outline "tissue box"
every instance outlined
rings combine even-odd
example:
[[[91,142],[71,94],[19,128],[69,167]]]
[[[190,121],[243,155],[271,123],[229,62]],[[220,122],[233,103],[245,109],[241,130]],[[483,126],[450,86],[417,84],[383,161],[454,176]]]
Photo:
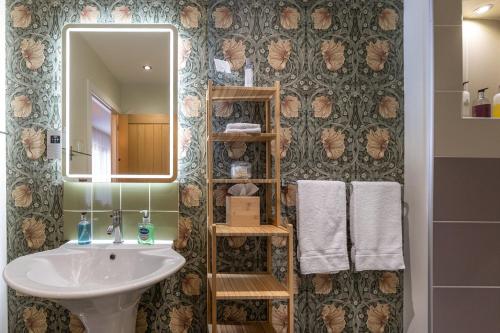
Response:
[[[245,227],[258,226],[260,225],[260,197],[252,196],[227,196],[226,199],[226,223],[231,226]]]

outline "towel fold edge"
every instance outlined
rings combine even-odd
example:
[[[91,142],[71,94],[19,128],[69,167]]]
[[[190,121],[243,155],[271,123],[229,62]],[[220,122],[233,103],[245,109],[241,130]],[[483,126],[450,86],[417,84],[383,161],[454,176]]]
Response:
[[[340,272],[340,271],[349,270],[349,263],[347,255],[319,255],[317,256],[305,256],[299,258],[300,270],[301,274],[332,274]],[[337,264],[332,264],[335,262]]]
[[[355,268],[355,271],[380,270],[392,271],[401,270],[405,269],[403,254],[376,254],[364,255],[356,253],[353,259]]]

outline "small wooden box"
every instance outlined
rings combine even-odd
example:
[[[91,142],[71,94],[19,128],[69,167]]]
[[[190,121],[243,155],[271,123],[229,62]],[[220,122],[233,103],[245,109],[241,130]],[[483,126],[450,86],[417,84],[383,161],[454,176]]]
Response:
[[[260,225],[260,197],[252,196],[226,196],[226,223],[231,226],[245,227],[256,226]]]

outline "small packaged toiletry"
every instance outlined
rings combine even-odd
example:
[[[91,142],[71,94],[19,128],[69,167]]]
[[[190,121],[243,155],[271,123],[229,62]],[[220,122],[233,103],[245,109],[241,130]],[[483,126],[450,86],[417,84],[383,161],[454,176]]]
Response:
[[[472,111],[472,116],[474,117],[489,118],[491,117],[491,104],[489,100],[485,97],[485,91],[489,88],[485,88],[478,90],[478,98],[474,104]]]
[[[498,88],[498,93],[494,96],[493,101],[493,106],[492,117],[495,118],[500,118],[500,85]]]
[[[81,218],[79,223],[78,224],[78,232],[77,230],[78,243],[79,245],[83,245],[90,244],[92,240],[92,230],[91,223],[87,220],[85,211],[81,214]]]
[[[143,210],[141,211],[140,211],[143,215],[142,223],[139,223],[138,228],[138,243],[141,244],[146,244],[150,245],[154,244],[155,236],[155,232],[154,225],[151,223],[149,214],[148,210]]]
[[[253,64],[251,60],[252,59],[246,58],[245,64],[244,75],[245,73],[244,82],[244,86],[247,87],[253,87]]]
[[[248,162],[240,161],[236,161],[238,162],[233,162],[231,165],[231,178],[234,179],[250,179],[251,177],[251,164]]]
[[[466,85],[470,82],[468,81],[465,82],[463,82],[463,98],[462,113],[462,117],[466,118],[472,116],[471,103],[470,97],[470,93],[467,89]]]

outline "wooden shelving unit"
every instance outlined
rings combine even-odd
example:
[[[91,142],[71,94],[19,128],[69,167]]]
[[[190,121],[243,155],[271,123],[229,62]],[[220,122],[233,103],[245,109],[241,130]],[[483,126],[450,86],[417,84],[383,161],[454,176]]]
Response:
[[[281,221],[280,159],[273,159],[271,153],[274,144],[277,152],[280,139],[280,84],[278,80],[273,87],[214,86],[212,81],[209,81],[206,97],[207,149],[207,181],[208,187],[207,240],[207,270],[208,274],[207,283],[208,296],[207,300],[209,333],[269,333],[274,332],[272,325],[272,300],[288,300],[288,332],[293,333],[293,315],[294,311],[293,294],[293,225],[282,226]],[[240,183],[253,183],[265,188],[265,220],[270,222],[253,227],[235,227],[224,224],[218,224],[214,222],[214,184],[237,184]],[[213,179],[213,146],[215,142],[261,142],[266,146],[265,171],[264,178],[243,180],[233,179]],[[216,271],[217,237],[267,237],[267,266],[265,272],[224,273]],[[263,133],[255,134],[247,134],[219,133],[213,132],[212,118],[213,106],[213,101],[256,102],[264,103],[264,120]],[[252,300],[259,299],[268,301],[268,320],[264,322],[230,323],[217,323],[217,300]],[[272,274],[272,236],[288,237],[287,283],[283,284]],[[271,109],[271,102],[274,98],[274,113]]]

